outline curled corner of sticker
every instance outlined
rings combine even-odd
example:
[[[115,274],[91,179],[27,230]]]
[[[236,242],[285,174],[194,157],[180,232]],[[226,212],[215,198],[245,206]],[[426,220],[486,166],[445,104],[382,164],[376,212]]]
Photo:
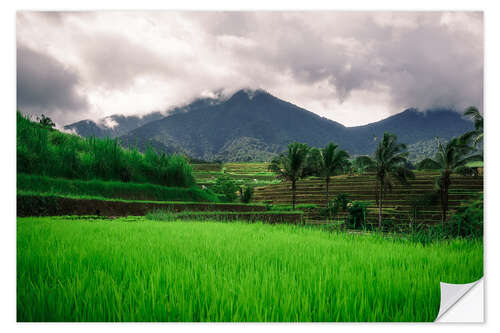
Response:
[[[441,297],[439,313],[436,318],[435,322],[483,322],[483,278],[482,278],[474,282],[466,284],[453,284],[442,282],[440,282]],[[465,296],[479,283],[481,286],[481,290],[478,290],[479,294],[470,300],[472,300],[474,304],[460,304],[467,301]],[[470,314],[473,312],[478,314],[473,318],[467,319],[460,315],[462,312]],[[452,311],[460,305],[461,307],[457,313],[458,316],[452,315]],[[465,306],[469,308],[461,308]],[[475,304],[475,303],[479,302],[479,304]]]

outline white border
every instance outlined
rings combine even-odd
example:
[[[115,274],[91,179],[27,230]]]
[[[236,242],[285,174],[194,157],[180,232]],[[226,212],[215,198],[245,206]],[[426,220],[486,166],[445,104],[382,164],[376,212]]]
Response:
[[[197,1],[185,0],[176,2],[141,0],[143,1],[101,1],[91,0],[77,3],[58,0],[32,1],[20,0],[15,2],[2,2],[0,18],[2,41],[1,100],[4,119],[1,135],[2,149],[1,178],[2,190],[1,211],[3,216],[1,238],[3,266],[1,277],[2,298],[0,310],[3,331],[14,329],[40,332],[79,331],[85,332],[91,329],[99,329],[127,331],[135,331],[139,329],[189,331],[196,329],[218,332],[247,331],[266,331],[285,330],[289,332],[311,330],[330,332],[334,330],[399,332],[403,329],[407,331],[433,330],[474,331],[481,329],[499,328],[499,302],[493,295],[500,295],[498,286],[499,270],[495,253],[499,253],[499,217],[494,203],[498,201],[499,175],[500,166],[498,162],[496,143],[500,143],[500,131],[496,127],[499,123],[500,103],[499,82],[498,78],[500,54],[497,35],[500,30],[500,17],[496,1],[460,1],[426,0],[407,2],[393,0],[363,1],[354,0],[339,2],[310,0],[306,1],[272,1],[258,0],[239,2],[224,0]],[[71,324],[16,324],[16,305],[15,270],[16,266],[15,247],[16,228],[15,217],[15,117],[16,95],[15,78],[16,73],[15,60],[15,10],[112,10],[114,9],[127,9],[240,10],[450,10],[484,10],[485,30],[485,106],[486,130],[485,203],[486,222],[485,229],[485,263],[491,257],[491,264],[485,266],[485,311],[486,325],[431,324],[271,324]]]

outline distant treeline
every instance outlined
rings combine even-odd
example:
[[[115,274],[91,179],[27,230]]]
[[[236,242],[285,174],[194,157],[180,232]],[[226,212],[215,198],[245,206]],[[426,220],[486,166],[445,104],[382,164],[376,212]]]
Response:
[[[42,123],[34,122],[17,111],[17,172],[63,178],[89,180],[93,179],[110,180],[125,182],[149,183],[167,186],[184,187],[189,187],[195,184],[191,166],[183,156],[159,154],[150,147],[144,154],[135,149],[126,149],[120,146],[118,140],[90,138],[82,138],[78,136],[62,133]]]

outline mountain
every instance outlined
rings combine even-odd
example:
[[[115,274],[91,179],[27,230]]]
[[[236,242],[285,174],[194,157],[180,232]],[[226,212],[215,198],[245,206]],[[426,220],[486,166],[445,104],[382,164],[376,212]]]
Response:
[[[325,142],[325,136],[335,141],[340,140],[346,128],[340,124],[322,117],[277,98],[261,90],[254,91],[246,90],[240,90],[224,102],[194,109],[183,113],[177,113],[160,120],[149,123],[130,132],[121,138],[128,143],[138,137],[159,142],[166,146],[195,158],[207,160],[219,159],[225,161],[232,159],[232,155],[248,147],[242,147],[242,137],[253,144],[253,153],[240,160],[262,160],[281,152],[290,142],[295,141],[306,142],[314,146],[322,146]]]
[[[421,112],[415,109],[409,109],[380,121],[363,126],[347,127],[273,96],[265,91],[244,89],[236,92],[230,98],[225,98],[220,94],[212,98],[200,98],[188,104],[168,110],[165,115],[158,112],[141,117],[113,115],[96,122],[85,120],[65,126],[66,129],[73,129],[82,136],[118,137],[124,145],[135,146],[142,150],[151,145],[156,149],[168,153],[183,153],[195,159],[229,161],[267,161],[277,154],[285,150],[288,144],[295,141],[303,142],[315,147],[323,147],[332,140],[352,155],[372,154],[385,131],[396,134],[399,140],[409,145],[412,160],[433,155],[436,137],[447,139],[473,129],[472,121],[463,119],[459,113],[446,109],[434,109]]]
[[[127,143],[140,142],[143,148],[148,142],[163,147],[163,151],[184,153],[191,157],[206,160],[235,161],[258,161],[269,160],[278,153],[284,151],[289,143],[294,141],[303,142],[315,147],[323,147],[329,142],[333,141],[353,155],[372,154],[385,130],[395,134],[401,142],[416,146],[421,142],[429,143],[437,137],[446,138],[459,135],[473,128],[472,122],[465,120],[455,110],[437,109],[420,112],[414,109],[409,109],[381,121],[362,126],[347,127],[277,98],[262,90],[240,90],[228,99],[204,102],[195,101],[196,105],[189,105],[164,118],[150,122],[127,133],[119,138]]]
[[[143,116],[135,116],[113,115],[99,119],[97,122],[90,120],[83,120],[64,126],[64,129],[71,131],[81,136],[86,137],[93,136],[101,138],[108,137],[113,138],[121,136],[131,131],[152,121],[161,119],[166,116],[160,112],[153,112]]]
[[[147,123],[161,119],[168,115],[188,112],[193,110],[218,104],[224,101],[225,99],[221,91],[216,91],[213,97],[199,98],[188,104],[172,108],[164,112],[154,112],[141,116],[127,116],[116,114],[99,119],[97,122],[86,119],[64,126],[65,130],[71,131],[83,137],[88,137],[93,136],[101,138],[109,137],[113,138],[122,136],[137,128],[147,124]],[[141,138],[134,138],[134,142],[142,142]]]
[[[473,129],[473,125],[471,121],[463,119],[460,114],[455,111],[444,109],[434,109],[421,112],[415,109],[408,109],[400,113],[377,122],[362,126],[351,127],[347,128],[348,136],[357,139],[357,149],[352,153],[365,154],[373,152],[376,148],[380,139],[385,131],[396,134],[399,141],[410,145],[421,144],[435,146],[435,137],[447,139],[464,133]]]

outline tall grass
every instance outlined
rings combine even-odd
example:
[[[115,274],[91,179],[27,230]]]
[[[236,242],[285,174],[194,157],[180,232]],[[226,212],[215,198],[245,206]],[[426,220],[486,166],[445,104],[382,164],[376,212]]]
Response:
[[[17,172],[72,179],[89,180],[93,179],[110,180],[126,182],[150,183],[167,186],[186,187],[194,185],[194,180],[191,166],[183,156],[159,154],[150,148],[143,154],[136,149],[125,149],[121,147],[117,139],[82,138],[77,136],[43,128],[17,112]]]
[[[300,222],[303,212],[301,211],[266,211],[244,212],[212,211],[184,211],[178,212],[170,210],[163,210],[159,209],[146,213],[145,218],[149,220],[171,222],[176,222],[180,220],[197,221],[222,221],[226,222],[233,221],[250,221],[254,222],[256,221],[265,223],[268,222],[290,222],[290,220],[286,220],[287,215],[289,216],[294,215],[298,217],[296,222]]]
[[[440,300],[439,282],[466,283],[479,279],[483,274],[483,242],[470,240],[453,240],[422,245],[401,239],[396,240],[373,235],[353,235],[285,225],[202,223],[161,223],[140,218],[109,221],[47,218],[21,218],[17,225],[17,317],[19,321],[433,321],[437,316]]]

